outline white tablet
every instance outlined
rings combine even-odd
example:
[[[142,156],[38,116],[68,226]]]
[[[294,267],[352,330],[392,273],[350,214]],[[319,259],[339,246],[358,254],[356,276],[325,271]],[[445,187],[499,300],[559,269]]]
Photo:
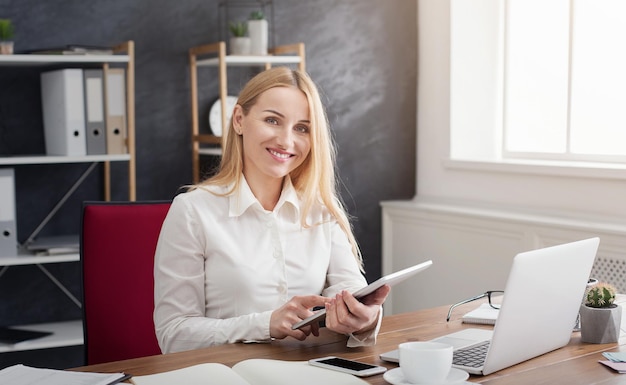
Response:
[[[392,286],[424,270],[432,265],[432,260],[427,261],[382,277],[363,288],[353,293],[353,296],[358,299],[367,296],[385,284]],[[322,309],[305,319],[293,325],[291,330],[296,330],[313,322],[322,320],[325,318],[326,310]]]

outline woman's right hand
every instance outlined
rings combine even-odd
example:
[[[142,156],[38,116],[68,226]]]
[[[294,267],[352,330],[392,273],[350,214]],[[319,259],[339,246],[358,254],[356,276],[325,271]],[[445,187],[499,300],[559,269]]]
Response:
[[[280,339],[290,336],[299,340],[305,340],[312,332],[314,336],[319,336],[319,324],[315,322],[309,325],[296,330],[291,329],[292,325],[308,317],[313,314],[312,308],[319,306],[323,307],[325,303],[329,301],[329,298],[316,295],[308,296],[294,296],[289,301],[279,308],[272,312],[270,320],[270,337]]]

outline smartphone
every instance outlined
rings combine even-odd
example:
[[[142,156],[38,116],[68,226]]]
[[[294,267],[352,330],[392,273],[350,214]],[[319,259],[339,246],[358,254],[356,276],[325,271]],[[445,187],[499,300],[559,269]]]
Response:
[[[334,370],[362,377],[371,376],[377,374],[383,373],[388,369],[384,367],[338,357],[332,356],[331,356],[309,360],[309,364],[320,367]]]

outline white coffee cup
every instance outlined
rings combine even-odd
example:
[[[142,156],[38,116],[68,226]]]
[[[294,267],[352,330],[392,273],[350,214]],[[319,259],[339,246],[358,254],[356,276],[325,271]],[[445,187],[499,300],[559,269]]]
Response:
[[[399,363],[405,378],[409,382],[413,384],[421,384],[426,383],[431,384],[444,383],[451,369],[453,354],[453,348],[451,345],[437,342],[415,341],[417,342],[408,342],[399,344]]]

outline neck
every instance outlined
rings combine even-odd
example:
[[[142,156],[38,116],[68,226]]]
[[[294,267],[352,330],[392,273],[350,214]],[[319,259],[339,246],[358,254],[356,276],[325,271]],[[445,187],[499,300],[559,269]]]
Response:
[[[272,211],[275,207],[281,195],[284,178],[264,178],[263,180],[249,179],[247,175],[244,174],[247,182],[252,192],[265,210]]]

